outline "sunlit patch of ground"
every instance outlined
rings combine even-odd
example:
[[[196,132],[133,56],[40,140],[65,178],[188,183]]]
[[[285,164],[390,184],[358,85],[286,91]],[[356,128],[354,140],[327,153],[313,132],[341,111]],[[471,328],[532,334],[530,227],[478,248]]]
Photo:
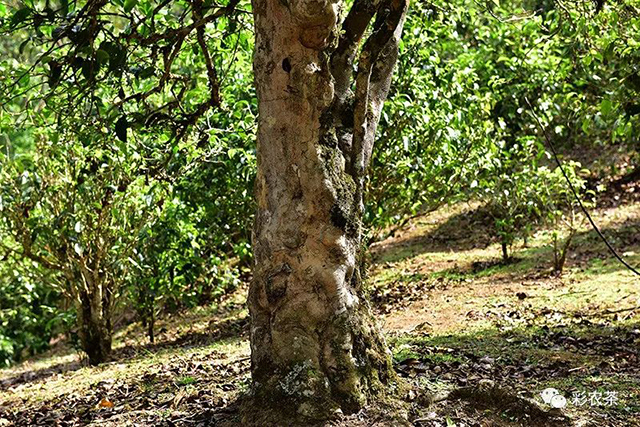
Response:
[[[530,239],[526,248],[516,248],[513,262],[501,263],[500,247],[491,236],[491,219],[476,215],[479,207],[459,205],[438,212],[433,216],[418,220],[399,236],[377,244],[373,249],[374,262],[371,274],[371,295],[379,310],[385,314],[386,329],[393,331],[408,331],[419,326],[438,333],[457,330],[463,322],[466,328],[485,327],[503,312],[515,309],[523,310],[554,306],[565,311],[577,311],[584,310],[593,312],[640,306],[640,288],[637,277],[612,258],[605,246],[586,225],[580,229],[574,241],[564,273],[560,278],[551,272],[552,256],[548,230],[540,230]],[[610,241],[632,265],[640,265],[640,203],[596,212],[595,218]],[[398,305],[407,308],[398,311]]]
[[[552,255],[548,230],[538,230],[524,247],[517,247],[512,262],[501,263],[501,251],[491,234],[491,221],[478,205],[458,205],[414,221],[405,231],[374,246],[370,293],[394,349],[396,366],[403,375],[434,391],[472,385],[489,380],[525,398],[541,401],[538,393],[548,387],[555,387],[570,399],[581,392],[588,397],[586,405],[570,401],[565,411],[575,425],[611,426],[640,424],[640,280],[613,259],[595,233],[585,226],[578,231],[562,277],[552,274]],[[596,211],[594,218],[609,240],[632,265],[640,265],[640,203]],[[528,425],[506,415],[497,420],[482,419],[479,408],[456,405],[446,401],[432,406],[426,415],[418,416],[422,425],[447,425],[445,421],[498,425]],[[616,395],[615,402],[601,403],[607,393]],[[601,401],[591,404],[594,397]]]

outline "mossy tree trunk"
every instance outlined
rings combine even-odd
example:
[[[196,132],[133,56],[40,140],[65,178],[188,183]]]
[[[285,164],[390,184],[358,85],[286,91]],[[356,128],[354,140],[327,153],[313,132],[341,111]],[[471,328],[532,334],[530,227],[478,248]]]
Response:
[[[361,252],[364,173],[371,157],[375,132],[397,58],[398,44],[408,4],[407,0],[373,1],[356,0],[343,21],[339,17],[344,4],[313,0],[253,0],[256,32],[255,75],[259,106],[257,200],[258,207],[253,236],[255,260],[254,278],[250,290],[251,338],[253,389],[262,407],[275,413],[286,413],[308,419],[322,419],[339,409],[345,412],[358,411],[372,393],[384,386],[393,377],[388,350],[372,319],[362,293],[359,266]],[[361,39],[370,25],[373,31],[360,50]]]

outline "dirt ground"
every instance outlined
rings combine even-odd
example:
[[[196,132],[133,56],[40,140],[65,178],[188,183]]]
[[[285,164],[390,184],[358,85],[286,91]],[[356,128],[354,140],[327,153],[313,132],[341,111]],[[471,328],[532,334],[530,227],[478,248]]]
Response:
[[[523,425],[640,426],[640,281],[614,261],[594,232],[584,225],[575,238],[563,276],[554,276],[548,230],[537,230],[525,247],[518,241],[511,263],[500,262],[500,249],[492,235],[491,222],[480,206],[459,204],[416,219],[390,238],[372,246],[369,276],[369,297],[393,351],[396,370],[407,386],[395,404],[370,406],[361,412],[332,421],[330,425],[503,426]],[[90,368],[80,354],[62,342],[46,354],[0,372],[0,425],[33,426],[178,426],[241,425],[239,402],[249,386],[248,316],[243,303],[247,288],[242,288],[218,305],[180,313],[159,319],[157,344],[149,345],[139,324],[132,324],[116,333],[114,362]],[[640,201],[622,201],[593,212],[605,235],[633,266],[640,264]],[[540,392],[551,387],[567,399],[563,408],[555,408],[544,402]]]

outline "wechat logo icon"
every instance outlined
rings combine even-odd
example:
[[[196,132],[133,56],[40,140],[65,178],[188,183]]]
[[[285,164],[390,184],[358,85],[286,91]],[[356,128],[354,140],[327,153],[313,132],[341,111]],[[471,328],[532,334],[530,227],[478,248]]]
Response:
[[[558,409],[566,407],[567,402],[566,398],[559,393],[559,391],[554,388],[547,388],[541,392],[541,396],[544,403],[549,405],[554,408],[558,408]]]

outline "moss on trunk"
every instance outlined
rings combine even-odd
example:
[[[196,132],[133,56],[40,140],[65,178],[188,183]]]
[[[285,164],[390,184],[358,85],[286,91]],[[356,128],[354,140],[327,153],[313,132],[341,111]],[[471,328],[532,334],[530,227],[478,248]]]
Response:
[[[390,356],[383,337],[375,325],[361,288],[360,264],[362,241],[362,215],[363,171],[371,155],[373,137],[382,105],[387,94],[406,3],[396,0],[389,5],[393,12],[383,9],[373,41],[366,45],[377,53],[366,56],[370,87],[358,90],[369,98],[363,101],[350,93],[349,85],[335,85],[349,75],[353,63],[336,70],[334,52],[349,52],[351,48],[340,49],[339,43],[358,43],[366,27],[362,27],[360,35],[347,31],[355,40],[340,40],[337,3],[294,0],[288,2],[253,0],[256,34],[254,66],[259,108],[256,193],[258,207],[253,234],[255,265],[248,301],[251,318],[251,334],[253,394],[261,414],[254,415],[253,424],[276,423],[282,419],[303,424],[328,418],[338,410],[346,413],[357,411],[394,379]],[[363,17],[365,25],[374,16],[375,7]],[[352,144],[356,127],[360,138],[357,144]],[[357,105],[368,110],[355,112]],[[377,61],[379,52],[386,56]]]

